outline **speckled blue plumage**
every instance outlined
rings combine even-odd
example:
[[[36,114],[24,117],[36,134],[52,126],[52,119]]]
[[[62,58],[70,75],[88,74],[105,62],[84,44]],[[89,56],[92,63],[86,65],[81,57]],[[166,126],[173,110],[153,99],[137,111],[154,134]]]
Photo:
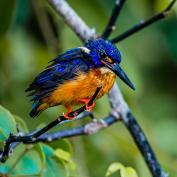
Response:
[[[94,63],[94,67],[100,67],[104,65],[100,62],[100,55],[104,55],[109,57],[115,61],[115,62],[120,63],[121,61],[121,56],[120,52],[117,47],[110,42],[101,38],[98,38],[98,39],[87,41],[89,42],[86,42],[84,46],[90,49],[91,53],[90,52],[90,57],[93,59]]]

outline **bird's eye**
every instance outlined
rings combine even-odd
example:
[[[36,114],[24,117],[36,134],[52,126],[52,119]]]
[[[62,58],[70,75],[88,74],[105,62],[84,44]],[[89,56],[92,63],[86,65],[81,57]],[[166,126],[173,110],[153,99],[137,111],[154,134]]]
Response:
[[[107,56],[106,59],[107,62],[113,64],[111,63],[115,63],[114,62],[111,58]]]
[[[105,58],[106,57],[105,53],[100,53],[99,56],[100,54],[100,58]]]

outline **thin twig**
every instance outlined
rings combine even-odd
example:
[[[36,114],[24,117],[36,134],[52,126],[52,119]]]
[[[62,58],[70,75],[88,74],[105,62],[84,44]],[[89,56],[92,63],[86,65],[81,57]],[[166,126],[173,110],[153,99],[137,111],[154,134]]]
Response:
[[[117,19],[124,4],[126,0],[116,0],[115,3],[115,5],[110,18],[108,23],[102,35],[100,36],[103,38],[107,39],[110,35],[113,30],[115,30],[116,26],[115,25]]]
[[[59,131],[51,133],[41,135],[39,138],[37,138],[35,142],[50,142],[61,139],[66,138],[78,136],[85,135],[89,135],[94,134],[98,132],[104,128],[105,128],[110,126],[121,119],[115,117],[111,115],[107,117],[106,118],[97,120],[98,121],[88,123],[83,126],[76,128],[68,130]]]
[[[136,25],[131,28],[125,32],[119,35],[111,40],[109,40],[113,43],[117,43],[129,37],[139,31],[143,29],[160,20],[166,17],[174,4],[176,1],[177,0],[173,0],[167,7],[168,8],[164,8],[166,9],[164,10],[156,15],[155,15],[147,20],[146,21],[142,20]]]

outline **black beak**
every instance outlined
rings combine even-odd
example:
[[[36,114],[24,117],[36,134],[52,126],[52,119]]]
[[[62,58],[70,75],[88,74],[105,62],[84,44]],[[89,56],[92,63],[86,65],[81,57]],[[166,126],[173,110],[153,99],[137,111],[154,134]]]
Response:
[[[118,63],[114,63],[112,64],[105,61],[102,61],[105,65],[106,66],[111,70],[123,81],[131,88],[134,90],[135,90],[135,88],[131,81],[130,80],[122,69],[119,65]]]

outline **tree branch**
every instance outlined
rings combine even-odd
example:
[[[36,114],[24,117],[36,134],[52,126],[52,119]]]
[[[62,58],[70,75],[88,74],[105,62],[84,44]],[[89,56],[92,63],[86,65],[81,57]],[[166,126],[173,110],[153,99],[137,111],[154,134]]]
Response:
[[[50,142],[56,140],[62,139],[65,138],[78,136],[85,135],[89,135],[94,134],[105,128],[110,126],[121,119],[117,118],[116,119],[113,115],[109,115],[109,116],[103,119],[98,120],[93,122],[88,123],[83,126],[76,128],[68,130],[53,132],[55,133],[44,134],[42,135],[33,142],[31,143],[37,142]],[[28,142],[30,143],[32,142]]]
[[[163,11],[155,15],[147,20],[142,20],[137,24],[123,33],[112,39],[111,40],[112,43],[116,43],[121,41],[129,37],[139,31],[151,25],[160,20],[165,18],[169,13],[169,12],[174,4],[175,4],[176,0],[173,0]]]
[[[108,23],[102,35],[100,36],[103,38],[107,39],[110,35],[113,30],[115,30],[116,26],[115,25],[117,19],[124,4],[126,0],[116,0],[115,3],[115,5],[110,18]]]
[[[69,5],[65,0],[49,0],[49,2],[52,6],[63,18],[66,23],[75,33],[83,42],[89,40],[87,39],[92,39],[96,37],[96,34],[94,29],[90,29],[86,24],[75,12]]]
[[[127,129],[133,138],[137,146],[145,160],[150,170],[153,177],[166,177],[167,175],[162,169],[150,145],[143,131],[140,126],[131,112],[120,91],[117,84],[115,83],[113,87],[109,93],[110,103],[113,109],[112,114],[116,117],[120,116]]]
[[[58,124],[63,123],[61,122],[66,121],[66,118],[64,116],[60,116],[55,119],[55,120],[51,122],[47,125],[44,127],[40,129],[27,134],[23,134],[19,133],[16,135],[14,135],[10,133],[9,138],[5,141],[3,150],[0,154],[0,160],[1,162],[5,162],[11,154],[13,150],[18,144],[18,142],[22,142],[25,144],[34,143],[38,137],[45,133],[49,130],[54,127]],[[80,108],[76,109],[75,111],[71,112],[69,116],[74,117],[72,116],[77,117],[78,115],[86,110],[86,106],[85,105]],[[101,89],[101,87],[98,87],[95,92],[91,99],[89,100],[88,105],[92,105],[98,94]],[[14,142],[15,144],[15,145],[13,144]]]

